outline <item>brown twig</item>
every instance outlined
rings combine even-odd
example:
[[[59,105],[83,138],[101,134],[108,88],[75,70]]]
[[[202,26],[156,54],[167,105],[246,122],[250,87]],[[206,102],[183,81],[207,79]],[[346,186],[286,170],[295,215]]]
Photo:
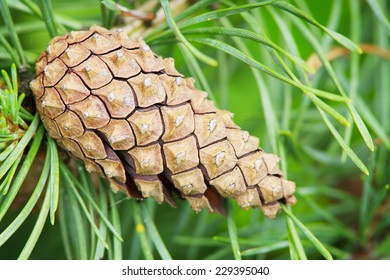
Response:
[[[378,56],[388,60],[390,60],[390,50],[371,44],[361,44],[360,46],[361,50],[362,48],[363,54],[370,54]],[[344,57],[350,54],[350,50],[346,48],[341,47],[337,47],[335,48],[331,48],[326,55],[326,59],[329,61],[332,61],[340,57]],[[307,63],[316,71],[322,67],[322,63],[317,54],[314,53],[308,58]]]
[[[137,37],[144,37],[152,30],[166,21],[164,12],[163,12],[162,8],[158,8],[158,9],[154,14],[155,16],[148,26],[145,26],[144,21],[136,20],[130,17],[124,17],[125,24],[122,28],[122,30],[134,38]],[[174,16],[179,14],[189,6],[190,4],[188,0],[173,0],[169,2],[174,15]],[[152,0],[137,8],[138,13],[143,13],[151,11],[156,10],[160,1]]]

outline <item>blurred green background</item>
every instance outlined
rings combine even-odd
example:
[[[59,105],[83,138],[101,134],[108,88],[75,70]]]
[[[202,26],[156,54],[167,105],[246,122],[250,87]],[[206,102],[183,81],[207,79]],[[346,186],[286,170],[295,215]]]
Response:
[[[174,57],[177,69],[187,76],[194,76],[198,87],[208,91],[220,108],[227,109],[235,114],[234,121],[244,129],[260,138],[260,145],[264,150],[278,154],[282,159],[282,167],[288,178],[296,182],[298,203],[291,208],[292,213],[336,259],[390,259],[390,197],[388,193],[390,181],[390,93],[389,1],[292,0],[288,2],[321,24],[349,38],[363,49],[363,54],[350,51],[316,27],[273,4],[247,11],[254,21],[249,22],[240,14],[229,16],[222,14],[218,19],[182,29],[186,37],[203,53],[217,60],[219,65],[214,67],[201,62],[194,64],[173,38],[146,37],[154,51],[164,57]],[[146,220],[146,241],[155,259],[164,258],[164,247],[173,259],[231,259],[240,256],[244,259],[323,259],[322,253],[296,223],[288,224],[289,220],[284,212],[272,220],[265,218],[258,208],[244,211],[232,202],[228,217],[202,212],[196,215],[183,200],[176,210],[165,204],[159,205],[147,199],[141,206],[118,193],[102,205],[110,218],[113,204],[118,211],[123,242],[120,249],[102,250],[82,210],[72,209],[72,203],[77,203],[63,181],[60,186],[60,210],[54,226],[47,222],[30,259],[105,258],[143,259],[147,257],[141,234],[136,232],[137,211],[141,210],[141,217],[151,218],[151,224]],[[232,55],[190,40],[192,38],[214,38],[234,47],[283,76],[288,77],[275,61],[275,57],[259,42],[231,36],[203,34],[187,35],[184,31],[207,26],[235,27],[253,31],[260,35],[258,27],[278,46],[313,66],[310,56],[336,55],[328,58],[329,68],[318,67],[314,73],[308,73],[300,66],[281,55],[288,68],[306,85],[341,96],[340,88],[344,91],[368,129],[374,148],[372,153],[363,138],[344,102],[336,102],[323,98],[322,100],[347,119],[351,126],[347,127],[330,117],[324,118],[308,96],[299,89],[256,69],[254,74],[248,64]],[[102,13],[112,13],[114,26],[130,24],[139,20],[121,16],[96,0],[52,0],[52,11],[57,22],[61,22],[66,30],[86,28],[93,24],[103,25]],[[31,71],[38,56],[46,48],[50,35],[44,22],[28,8],[28,2],[39,8],[35,1],[6,0]],[[14,259],[18,257],[32,231],[39,211],[38,206],[17,232],[0,247],[0,259]],[[23,206],[23,201],[15,204],[0,223],[0,233],[14,220]],[[214,3],[191,14],[186,19],[230,6],[230,1],[208,1]],[[13,61],[0,44],[0,68],[8,71]],[[139,9],[142,1],[119,1],[125,7]],[[345,153],[350,148],[361,161],[360,169]],[[0,18],[0,33],[9,41],[9,31]],[[110,245],[116,244],[108,229],[103,233]],[[233,1],[238,6],[262,1]],[[95,211],[90,209],[97,225],[102,225]],[[162,243],[157,242],[153,233],[159,233]],[[169,1],[182,3],[185,11],[188,1]],[[174,14],[181,13],[183,8],[173,9]],[[363,174],[364,166],[369,170],[369,175]],[[145,27],[145,35],[154,29]],[[334,131],[342,138],[337,140]]]

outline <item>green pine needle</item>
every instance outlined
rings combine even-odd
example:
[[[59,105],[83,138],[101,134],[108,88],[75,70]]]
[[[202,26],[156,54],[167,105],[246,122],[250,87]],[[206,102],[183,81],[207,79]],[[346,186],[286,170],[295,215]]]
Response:
[[[323,255],[327,260],[331,260],[333,259],[330,253],[329,252],[319,240],[314,236],[312,232],[305,227],[293,214],[286,206],[282,205],[281,206],[283,211],[302,232],[309,240],[312,244],[318,251],[321,255]]]
[[[227,219],[227,223],[228,231],[231,243],[233,253],[235,261],[236,260],[241,260],[241,254],[239,242],[237,233],[237,229],[236,225],[234,221],[232,210],[232,205],[230,201],[228,203],[228,207],[227,212],[228,210]]]
[[[154,244],[156,249],[160,255],[163,260],[172,260],[172,258],[164,243],[154,222],[153,221],[145,204],[144,203],[140,205],[141,211],[141,215],[142,215],[146,230],[151,239]]]
[[[49,148],[50,148],[50,156],[51,162],[50,167],[49,186],[48,184],[50,191],[50,220],[52,225],[54,225],[55,218],[55,214],[57,209],[59,200],[60,178],[59,158],[58,155],[57,147],[53,139],[52,139],[48,137],[47,139]]]

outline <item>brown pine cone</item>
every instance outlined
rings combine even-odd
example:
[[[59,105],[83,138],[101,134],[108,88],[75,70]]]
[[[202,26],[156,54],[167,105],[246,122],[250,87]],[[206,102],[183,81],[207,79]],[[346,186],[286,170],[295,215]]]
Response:
[[[163,59],[154,54],[142,40],[130,40],[122,31],[110,31],[94,25],[90,30],[73,32],[51,40],[46,51],[40,57],[36,65],[36,79],[30,83],[41,118],[50,136],[57,140],[59,145],[84,162],[87,170],[98,172],[109,179],[114,190],[123,190],[131,197],[138,199],[152,197],[159,203],[166,201],[175,207],[173,193],[188,200],[192,208],[197,212],[204,208],[210,211],[224,213],[224,198],[232,198],[243,208],[258,207],[269,217],[273,217],[280,208],[279,202],[290,204],[295,203],[295,184],[284,179],[277,165],[279,159],[274,155],[263,152],[259,147],[259,139],[242,130],[233,122],[231,113],[215,108],[213,102],[207,99],[207,93],[196,90],[193,78],[185,78],[175,69],[173,59]]]

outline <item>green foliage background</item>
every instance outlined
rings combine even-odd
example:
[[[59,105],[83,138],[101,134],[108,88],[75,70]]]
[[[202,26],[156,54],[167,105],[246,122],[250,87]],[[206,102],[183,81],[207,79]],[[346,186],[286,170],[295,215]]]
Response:
[[[388,17],[390,6],[387,0],[195,1],[190,5],[186,1],[170,1],[174,16],[184,17],[181,19],[168,17],[168,23],[161,27],[142,27],[142,34],[155,52],[164,57],[175,57],[176,68],[187,76],[194,76],[199,87],[207,91],[220,107],[235,112],[235,122],[261,139],[261,145],[266,150],[281,155],[282,167],[289,180],[296,181],[298,203],[290,209],[285,207],[274,220],[266,219],[259,210],[244,211],[231,202],[228,202],[228,217],[203,212],[194,214],[186,202],[180,202],[177,209],[170,208],[167,204],[157,205],[153,200],[140,202],[126,200],[122,194],[113,194],[104,181],[95,182],[80,164],[72,175],[65,163],[69,159],[57,149],[53,140],[43,134],[43,128],[26,109],[16,109],[23,95],[18,95],[15,72],[12,78],[11,63],[16,63],[19,69],[27,65],[32,72],[38,56],[46,47],[52,35],[85,28],[93,24],[105,25],[107,28],[139,21],[137,19],[125,19],[116,12],[114,1],[83,0],[0,0],[0,68],[7,70],[15,87],[1,86],[1,126],[0,126],[0,259],[32,258],[32,259],[388,259],[390,257],[390,198],[388,194],[390,181],[390,26]],[[322,60],[322,67],[312,69],[313,63],[306,63],[313,53]],[[140,2],[157,2],[157,1],[119,1],[125,7],[140,9]],[[218,15],[211,21],[203,21],[195,25],[187,25],[193,18],[210,18],[210,15]],[[27,147],[15,146],[32,130],[30,139],[25,140]],[[19,73],[19,94],[27,90]],[[33,172],[38,178],[43,173],[42,185],[31,180]],[[168,1],[160,1],[169,16]],[[26,108],[32,105],[27,97],[23,105]],[[228,7],[241,12],[230,15]],[[172,5],[177,2],[183,3],[185,9]],[[18,185],[18,181],[30,181],[30,184]],[[11,205],[13,192],[18,200]],[[41,147],[36,157],[33,148]],[[18,127],[19,134],[9,129]],[[160,10],[159,2],[153,11]],[[337,54],[333,59],[326,54]]]

